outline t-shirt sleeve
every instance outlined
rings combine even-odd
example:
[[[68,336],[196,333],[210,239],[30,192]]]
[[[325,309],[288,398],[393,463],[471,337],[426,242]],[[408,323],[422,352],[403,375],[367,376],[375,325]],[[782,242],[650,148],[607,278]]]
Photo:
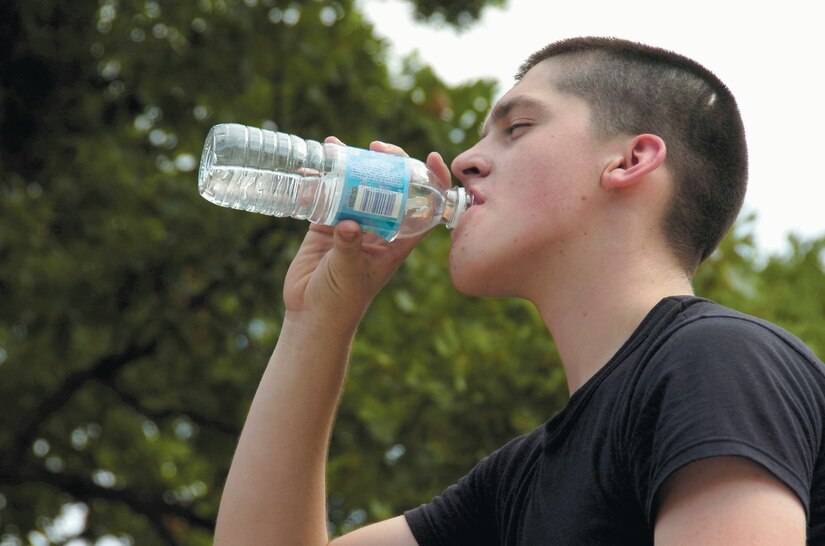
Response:
[[[514,509],[513,496],[521,484],[526,483],[536,460],[541,452],[543,426],[529,434],[514,439],[481,461],[466,475],[428,503],[406,512],[405,517],[415,538],[420,546],[456,546],[460,545],[485,546],[498,546],[502,539],[502,526]]]
[[[493,523],[492,503],[490,501],[491,476],[492,456],[480,461],[473,470],[428,503],[408,511],[404,514],[414,536],[420,546],[474,545],[495,544],[489,540],[496,538]]]
[[[631,403],[636,406],[629,414],[638,416],[626,428],[628,463],[636,492],[645,509],[651,528],[655,522],[656,494],[670,475],[687,464],[705,458],[719,456],[741,456],[762,465],[796,494],[808,511],[811,483],[822,433],[821,410],[816,409],[821,403],[822,370],[791,337],[758,321],[726,316],[702,318],[682,327],[659,348],[642,373]]]

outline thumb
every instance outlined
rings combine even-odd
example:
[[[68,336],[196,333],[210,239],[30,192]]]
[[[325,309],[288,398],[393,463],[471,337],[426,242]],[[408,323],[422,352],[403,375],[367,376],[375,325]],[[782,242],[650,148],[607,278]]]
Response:
[[[345,220],[338,223],[334,228],[334,242],[336,249],[346,253],[351,252],[357,254],[360,250],[360,240],[362,237],[362,228],[357,222],[350,220]]]
[[[360,265],[363,232],[360,226],[355,221],[347,220],[336,225],[334,229],[334,246],[331,258],[335,268],[337,270],[344,274],[353,274]]]

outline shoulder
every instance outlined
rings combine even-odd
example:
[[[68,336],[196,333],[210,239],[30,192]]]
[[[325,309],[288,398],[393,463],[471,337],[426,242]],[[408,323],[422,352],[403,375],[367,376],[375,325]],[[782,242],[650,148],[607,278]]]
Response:
[[[738,456],[761,465],[797,494],[807,507],[811,481],[822,444],[825,419],[825,371],[821,362],[795,337],[774,325],[703,300],[696,300],[685,306],[660,336],[634,385],[623,437],[627,446],[630,471],[648,510],[652,510],[653,497],[668,477],[678,469],[696,461],[712,457]]]
[[[508,488],[522,479],[526,472],[528,474],[539,458],[542,451],[545,435],[545,424],[538,427],[531,432],[518,437],[510,441],[480,461],[476,466],[463,480],[473,480],[490,492],[493,487],[497,489],[496,494],[500,496],[502,488]]]
[[[678,339],[682,339],[686,337],[705,336],[710,339],[719,338],[724,339],[732,335],[744,335],[749,338],[770,341],[777,341],[798,347],[804,351],[809,352],[802,342],[792,334],[769,321],[728,308],[712,301],[700,298],[689,298],[678,317],[673,323],[670,334]]]
[[[662,338],[652,359],[654,365],[649,370],[655,376],[674,373],[690,377],[697,374],[736,374],[745,370],[749,373],[769,373],[770,375],[804,377],[821,386],[825,395],[825,367],[805,344],[791,333],[768,321],[729,309],[710,301],[696,298],[690,302],[673,322]]]
[[[753,434],[771,424],[778,429],[797,421],[794,429],[798,434],[800,426],[819,436],[825,417],[825,367],[799,339],[781,328],[766,321],[728,309],[706,300],[699,300],[684,311],[672,325],[641,372],[634,394],[634,406],[644,416],[658,419],[667,416],[681,423],[692,423],[697,431],[710,430],[723,425],[727,431],[735,436],[741,434],[743,428],[752,428]],[[639,425],[649,424],[645,418]]]

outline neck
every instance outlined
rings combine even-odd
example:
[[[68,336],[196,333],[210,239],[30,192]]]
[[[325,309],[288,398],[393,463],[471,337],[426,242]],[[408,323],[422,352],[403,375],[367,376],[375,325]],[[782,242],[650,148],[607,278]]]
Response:
[[[654,306],[666,296],[693,294],[689,278],[676,267],[663,268],[660,261],[645,256],[625,254],[625,260],[615,254],[614,258],[598,267],[590,266],[579,271],[568,272],[562,277],[569,282],[553,282],[554,289],[537,298],[530,298],[536,305],[557,346],[567,378],[569,391],[571,395],[605,365],[627,340]]]

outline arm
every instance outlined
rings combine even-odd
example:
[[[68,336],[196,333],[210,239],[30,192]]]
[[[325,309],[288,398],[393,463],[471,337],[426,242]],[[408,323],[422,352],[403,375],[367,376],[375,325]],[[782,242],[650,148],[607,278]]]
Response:
[[[806,516],[801,501],[792,491],[759,464],[740,457],[714,457],[693,462],[675,472],[665,483],[659,496],[659,508],[654,531],[654,541],[657,546],[691,545],[700,544],[709,546],[740,544],[755,545],[804,545],[806,540]]]
[[[327,544],[325,494],[325,471],[328,443],[347,365],[350,347],[357,327],[368,305],[420,239],[406,239],[387,244],[372,234],[364,234],[356,223],[347,220],[333,228],[312,226],[290,267],[284,286],[284,300],[287,309],[279,340],[256,393],[231,466],[219,509],[215,538],[215,545],[264,544],[307,546]],[[381,542],[382,532],[389,537],[412,537],[402,517],[362,531],[363,542],[348,541],[344,544],[373,544]],[[443,180],[449,180],[449,171],[438,155],[431,154],[428,163]],[[397,147],[374,143],[372,148],[381,151],[401,153]]]

